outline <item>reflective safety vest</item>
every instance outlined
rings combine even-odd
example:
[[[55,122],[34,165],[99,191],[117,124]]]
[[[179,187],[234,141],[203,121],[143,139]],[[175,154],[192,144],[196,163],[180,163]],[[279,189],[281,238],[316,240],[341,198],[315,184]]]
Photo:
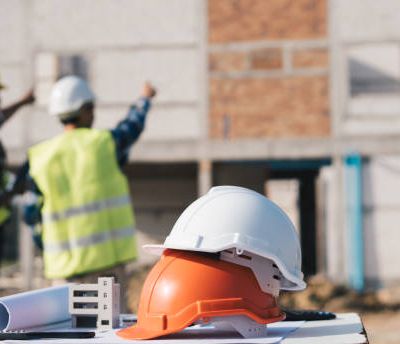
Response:
[[[115,144],[110,131],[80,128],[72,130],[32,147],[29,151],[30,174],[43,194],[42,221],[42,235],[44,251],[45,276],[49,278],[64,278],[112,267],[117,264],[136,258],[137,254],[134,230],[134,217],[130,199],[127,179],[121,172],[117,162]]]
[[[4,224],[9,218],[11,214],[10,210],[6,207],[0,207],[0,226]]]
[[[1,206],[3,207],[0,207],[0,226],[4,224],[10,218],[11,214],[11,212],[9,208],[5,206]],[[8,182],[8,178],[7,173],[3,168],[1,171],[0,169],[0,179],[1,177],[0,184],[0,192],[4,192],[6,190],[6,186]]]

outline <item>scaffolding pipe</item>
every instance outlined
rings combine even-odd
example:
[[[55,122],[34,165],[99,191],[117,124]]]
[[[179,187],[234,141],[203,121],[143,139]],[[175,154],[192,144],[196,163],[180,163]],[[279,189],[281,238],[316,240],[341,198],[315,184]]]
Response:
[[[362,292],[364,289],[364,245],[363,222],[363,210],[362,187],[362,157],[357,153],[347,154],[345,158],[345,181],[346,209],[347,217],[346,215],[348,245],[347,248],[349,283],[352,288],[358,292]]]

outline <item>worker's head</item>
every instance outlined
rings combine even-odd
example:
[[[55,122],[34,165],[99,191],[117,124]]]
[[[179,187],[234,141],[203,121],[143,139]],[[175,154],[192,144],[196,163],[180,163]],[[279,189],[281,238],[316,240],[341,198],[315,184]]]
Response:
[[[71,124],[77,127],[91,127],[94,119],[94,104],[95,98],[93,93],[89,87],[86,81],[76,76],[66,76],[57,81],[57,82],[53,87],[49,104],[49,111],[51,115],[58,117],[61,122],[65,125]]]

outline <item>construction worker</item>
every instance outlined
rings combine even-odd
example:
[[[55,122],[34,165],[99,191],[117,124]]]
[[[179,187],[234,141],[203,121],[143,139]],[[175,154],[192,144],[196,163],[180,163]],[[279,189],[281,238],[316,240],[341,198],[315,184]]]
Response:
[[[34,102],[34,98],[33,91],[30,91],[18,101],[4,108],[1,108],[1,96],[0,99],[0,128],[22,107],[30,104]],[[6,152],[0,140],[0,195],[4,195],[11,184],[9,178],[9,174],[6,170]],[[3,241],[4,225],[9,218],[11,213],[9,207],[6,202],[1,202],[2,204],[0,207],[0,258],[4,257],[2,247]],[[0,78],[0,92],[6,88]]]
[[[124,263],[133,260],[137,257],[135,238],[135,220],[129,194],[129,183],[121,171],[121,167],[127,160],[129,150],[143,130],[147,114],[156,91],[151,85],[146,83],[143,87],[141,97],[130,109],[126,117],[113,130],[103,130],[91,129],[94,118],[95,97],[88,85],[83,79],[75,76],[66,76],[59,80],[52,89],[49,106],[50,114],[58,117],[64,128],[64,133],[34,146],[28,151],[29,163],[28,172],[33,181],[33,190],[42,197],[41,214],[30,218],[41,219],[45,276],[56,284],[63,282],[94,283],[101,276],[114,276],[120,284],[122,294],[128,289],[128,280]],[[126,310],[125,300],[122,298],[121,310]]]

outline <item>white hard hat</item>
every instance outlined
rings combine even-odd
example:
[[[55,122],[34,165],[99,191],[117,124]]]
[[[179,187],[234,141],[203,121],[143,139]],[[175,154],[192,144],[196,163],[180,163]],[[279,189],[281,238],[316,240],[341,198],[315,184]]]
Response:
[[[60,116],[76,112],[84,104],[95,100],[94,94],[89,87],[86,81],[76,76],[66,76],[57,81],[52,90],[49,103],[49,113],[54,116]]]
[[[288,290],[302,290],[306,287],[301,269],[301,250],[298,236],[293,224],[285,213],[274,203],[259,193],[245,188],[233,186],[220,186],[213,188],[205,195],[189,205],[177,220],[170,234],[166,239],[163,245],[145,245],[144,247],[149,253],[160,254],[165,248],[207,252],[220,252],[234,248],[239,254],[245,251],[272,260],[277,266],[282,274],[281,289]]]

